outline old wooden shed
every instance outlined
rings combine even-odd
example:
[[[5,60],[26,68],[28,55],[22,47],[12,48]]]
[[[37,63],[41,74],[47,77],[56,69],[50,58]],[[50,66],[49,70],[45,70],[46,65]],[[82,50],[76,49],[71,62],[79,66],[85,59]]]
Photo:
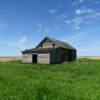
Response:
[[[23,58],[23,62],[28,63],[37,63],[48,64],[57,63],[61,63],[67,61],[72,61],[76,60],[77,54],[77,50],[69,44],[55,39],[47,37],[45,37],[36,47],[36,48],[31,49],[27,49],[23,51],[22,52]]]

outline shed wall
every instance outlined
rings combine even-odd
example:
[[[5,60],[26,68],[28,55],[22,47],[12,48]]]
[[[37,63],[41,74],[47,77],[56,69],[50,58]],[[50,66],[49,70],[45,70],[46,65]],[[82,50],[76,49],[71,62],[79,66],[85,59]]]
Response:
[[[76,51],[74,50],[60,49],[56,49],[58,50],[53,50],[50,55],[50,63],[61,63],[67,61],[72,61],[76,60]]]
[[[60,54],[58,49],[55,50],[53,50],[50,54],[50,63],[60,63],[61,61],[60,56],[62,55]]]
[[[61,57],[60,58],[61,62],[68,61],[69,57],[68,50],[66,49],[61,49],[60,51]]]
[[[71,53],[72,61],[75,61],[77,57],[77,51],[76,50],[72,50]]]
[[[47,64],[51,63],[50,62],[50,54],[48,53],[39,53],[38,56],[38,60],[37,58],[38,63]]]
[[[22,62],[27,63],[32,63],[32,55],[28,54],[23,54]]]

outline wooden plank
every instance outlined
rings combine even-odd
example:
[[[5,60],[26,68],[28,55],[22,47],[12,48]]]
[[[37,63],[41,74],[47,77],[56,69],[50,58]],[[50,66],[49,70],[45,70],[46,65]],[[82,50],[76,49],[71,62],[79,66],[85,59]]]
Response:
[[[49,53],[46,53],[42,54],[38,54],[38,63],[47,64],[51,63],[50,62],[50,54]]]

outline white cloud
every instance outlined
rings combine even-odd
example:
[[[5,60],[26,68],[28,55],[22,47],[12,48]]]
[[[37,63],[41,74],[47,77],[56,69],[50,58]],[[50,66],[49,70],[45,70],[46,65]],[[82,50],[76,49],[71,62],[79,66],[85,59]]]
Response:
[[[76,16],[76,18],[72,18],[74,19],[70,20],[70,23],[65,21],[65,23],[72,25],[70,26],[75,26],[76,28],[74,29],[78,29],[80,25],[82,25],[84,23],[90,23],[99,19],[100,19],[99,16],[100,18],[100,11],[96,10],[97,9],[87,8],[80,8],[82,9],[77,9],[75,10],[75,14],[79,16]]]
[[[57,10],[56,9],[52,9],[48,11],[51,13],[52,13],[52,14],[57,12]]]
[[[85,1],[83,0],[79,0],[79,3],[83,3]]]
[[[98,12],[97,11],[96,16],[100,16],[100,12]]]
[[[94,10],[91,8],[83,8],[79,9],[76,9],[75,11],[76,15],[89,14],[94,13]]]
[[[82,14],[82,10],[78,9],[77,8],[75,12],[77,15],[81,15]]]
[[[65,20],[65,21],[66,24],[70,24],[72,22],[69,20]]]
[[[64,22],[65,22],[67,26],[71,27],[75,30],[79,30],[81,27],[81,25],[85,24],[83,23],[87,23],[87,24],[99,19],[100,19],[99,16],[100,18],[100,12],[95,10],[96,9],[88,8],[82,8],[84,9],[80,8],[82,9],[76,9],[75,13],[76,13],[77,16],[74,17],[70,19],[71,20],[65,19]]]
[[[69,20],[65,20],[65,23],[74,30],[79,30],[81,25],[83,22],[83,18],[79,17],[76,17],[76,18]]]
[[[76,6],[82,3],[84,3],[85,0],[73,0],[72,5],[72,6]]]
[[[78,6],[83,4],[84,3],[90,3],[95,4],[95,5],[100,3],[100,1],[98,0],[73,0],[72,5],[73,6]]]
[[[74,26],[74,30],[79,30],[80,28],[80,26],[76,26],[75,28]]]

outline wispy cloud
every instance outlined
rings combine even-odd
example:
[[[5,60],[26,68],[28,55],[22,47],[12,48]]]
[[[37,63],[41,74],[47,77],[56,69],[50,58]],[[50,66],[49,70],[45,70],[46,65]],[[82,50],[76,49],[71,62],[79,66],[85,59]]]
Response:
[[[100,18],[100,11],[96,10],[97,9],[87,8],[86,7],[84,8],[76,9],[75,12],[76,16],[72,17],[74,18],[68,19],[67,18],[64,20],[66,24],[70,27],[72,27],[72,29],[77,30],[79,30],[84,23],[86,24],[90,23],[94,21],[94,22],[99,19],[100,19],[99,16]]]
[[[76,6],[83,5],[85,3],[89,3],[96,4],[96,5],[100,3],[100,1],[98,0],[73,0],[72,5],[72,6]]]
[[[74,8],[73,16],[70,14],[64,12],[63,15],[59,10],[55,9],[52,9],[48,12],[53,13],[59,12],[56,14],[55,20],[56,20],[60,23],[62,23],[66,25],[71,28],[73,29],[71,30],[80,30],[83,26],[81,25],[87,24],[87,25],[94,21],[95,22],[98,18],[99,20],[100,15],[100,11],[95,8],[90,7],[86,6],[85,2],[86,4],[86,2],[89,3],[94,3],[92,4],[96,3],[100,3],[99,2],[98,0],[93,1],[95,0],[72,0],[73,2],[72,3],[73,5],[77,5],[76,8]]]
[[[79,3],[83,3],[85,1],[83,0],[79,0]]]
[[[52,13],[52,14],[57,12],[57,10],[55,9],[50,9],[49,12]]]
[[[94,10],[91,8],[82,8],[80,9],[76,9],[75,14],[76,12],[76,15],[89,14],[94,13]]]
[[[70,26],[74,29],[76,29],[76,30],[80,29],[80,26],[83,20],[83,19],[79,17],[80,18],[77,18],[73,19]]]
[[[72,5],[73,6],[80,5],[78,4],[84,3],[85,0],[73,0]]]
[[[100,16],[100,12],[97,12],[96,15],[97,16],[99,17]]]
[[[80,17],[75,17],[77,18],[74,18],[70,20],[65,20],[65,23],[74,30],[79,30],[80,28],[81,23],[82,24],[84,19]]]

